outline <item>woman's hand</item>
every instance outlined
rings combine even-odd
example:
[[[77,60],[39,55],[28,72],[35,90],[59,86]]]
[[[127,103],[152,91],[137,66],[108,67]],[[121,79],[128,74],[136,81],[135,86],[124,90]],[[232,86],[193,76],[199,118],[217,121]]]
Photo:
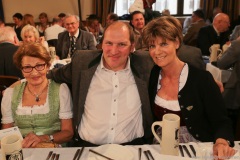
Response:
[[[41,142],[42,142],[41,138],[35,134],[31,132],[32,133],[30,133],[26,136],[22,142],[22,147],[25,148],[32,148],[36,147],[37,144]]]
[[[231,147],[230,147],[228,143],[225,139],[219,138],[216,141],[216,142],[213,147],[213,151],[214,159],[217,160],[221,160],[228,159],[233,156],[236,152],[236,150],[235,150]]]

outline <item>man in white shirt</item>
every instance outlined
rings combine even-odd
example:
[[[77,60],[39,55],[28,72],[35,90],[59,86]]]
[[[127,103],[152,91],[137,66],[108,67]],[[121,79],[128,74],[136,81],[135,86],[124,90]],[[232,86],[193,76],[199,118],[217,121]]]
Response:
[[[54,39],[58,39],[58,34],[66,30],[64,29],[66,28],[61,27],[61,19],[58,17],[54,17],[52,21],[53,25],[49,27],[46,29],[44,34],[45,38],[46,41]]]
[[[70,63],[63,67],[49,72],[49,77],[58,82],[64,82],[71,83],[72,87],[73,105],[75,137],[73,146],[93,146],[112,143],[138,145],[152,142],[151,124],[153,120],[148,95],[148,82],[150,71],[153,65],[151,58],[147,53],[134,53],[130,54],[134,48],[134,37],[130,26],[123,22],[115,22],[107,26],[104,33],[102,47],[104,51],[79,51],[74,54]]]

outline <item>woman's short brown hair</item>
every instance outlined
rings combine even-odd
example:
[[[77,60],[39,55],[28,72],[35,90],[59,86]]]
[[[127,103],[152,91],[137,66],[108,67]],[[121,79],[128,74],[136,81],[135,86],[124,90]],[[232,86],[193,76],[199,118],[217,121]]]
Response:
[[[37,58],[42,59],[49,67],[51,63],[51,57],[49,53],[46,49],[41,43],[34,42],[32,43],[25,43],[21,46],[18,49],[15,53],[13,57],[14,64],[20,69],[22,68],[22,60],[24,56],[34,57]]]
[[[144,28],[143,31],[143,39],[145,43],[145,44],[149,45],[152,42],[158,37],[164,38],[163,39],[164,41],[168,40],[172,41],[176,41],[178,38],[178,40],[181,46],[181,44],[183,39],[182,30],[182,26],[179,20],[175,18],[172,16],[164,16],[154,19],[147,24]]]

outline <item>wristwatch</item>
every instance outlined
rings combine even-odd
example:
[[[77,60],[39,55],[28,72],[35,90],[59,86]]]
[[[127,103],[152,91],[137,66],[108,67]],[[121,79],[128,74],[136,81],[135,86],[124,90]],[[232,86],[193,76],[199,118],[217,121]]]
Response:
[[[54,139],[53,135],[49,135],[49,139],[52,143],[54,140]]]

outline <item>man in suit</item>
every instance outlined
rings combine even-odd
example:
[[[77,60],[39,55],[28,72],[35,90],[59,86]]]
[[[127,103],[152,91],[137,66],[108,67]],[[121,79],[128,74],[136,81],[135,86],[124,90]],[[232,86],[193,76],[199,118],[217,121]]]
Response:
[[[184,62],[185,62],[197,68],[205,70],[206,69],[206,65],[203,60],[201,50],[199,48],[187,45],[182,44],[178,50],[177,53],[178,58]]]
[[[152,143],[151,125],[153,121],[148,95],[148,81],[153,62],[149,54],[145,53],[138,54],[134,53],[130,54],[134,48],[134,36],[130,26],[126,23],[117,21],[106,27],[103,37],[102,47],[104,51],[80,51],[74,54],[70,63],[61,68],[50,71],[48,77],[58,82],[62,82],[71,83],[72,87],[74,121],[75,135],[73,146],[93,146],[111,143],[124,144],[137,144]]]
[[[240,140],[240,118],[239,114],[240,104],[240,58],[240,52],[239,48],[240,44],[240,39],[231,42],[231,45],[226,51],[221,58],[222,59],[217,60],[217,66],[221,69],[228,69],[233,66],[233,69],[231,75],[229,79],[224,86],[223,99],[224,97],[226,107],[227,107],[229,114],[229,115],[233,122],[234,131],[236,131],[237,126],[238,128],[238,132],[236,135],[237,140]],[[237,123],[237,119],[239,119],[238,122],[238,126]]]
[[[220,44],[220,48],[221,47],[226,43],[229,41],[229,37],[230,33],[228,30],[230,23],[229,17],[228,15],[223,13],[219,13],[214,17],[213,24],[201,28],[198,34],[197,41],[197,47],[201,49],[203,55],[207,55],[208,56],[210,55],[209,48],[214,44]]]
[[[231,35],[230,40],[231,41],[236,40],[240,35],[240,25],[239,25],[235,26],[235,27]]]
[[[184,35],[183,40],[184,44],[193,46],[197,46],[197,39],[198,33],[200,29],[201,28],[205,26],[206,26],[206,24],[204,20],[204,13],[202,9],[199,9],[195,10],[192,14],[192,23],[187,30],[186,34]]]
[[[16,34],[13,28],[8,26],[7,26],[0,29],[0,75],[4,75],[15,76],[22,78],[23,77],[21,72],[13,63],[13,56],[16,51],[17,51],[18,47],[18,39]]]
[[[65,31],[59,34],[58,37],[56,52],[60,59],[71,58],[74,53],[75,50],[95,50],[97,49],[94,43],[94,38],[92,34],[87,32],[80,29],[79,28],[80,23],[79,21],[79,17],[75,15],[69,15],[71,14],[67,15],[66,16],[64,20],[64,25],[67,31]]]

